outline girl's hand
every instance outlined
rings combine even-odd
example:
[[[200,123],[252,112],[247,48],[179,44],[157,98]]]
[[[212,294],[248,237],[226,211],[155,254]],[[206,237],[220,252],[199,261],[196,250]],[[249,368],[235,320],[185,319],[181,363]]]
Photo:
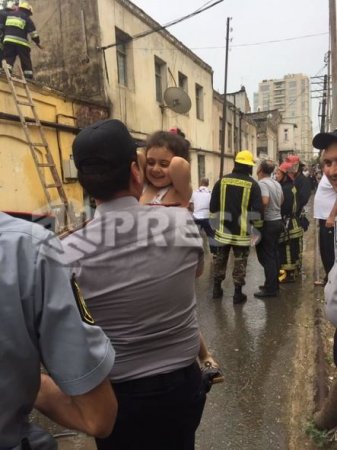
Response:
[[[146,157],[144,151],[140,150],[137,150],[137,154],[138,162],[139,166],[143,172],[145,172],[146,162]]]
[[[191,171],[189,162],[182,157],[174,156],[171,161],[169,167],[169,176],[172,182],[174,188],[180,196],[184,203],[188,204],[192,194],[191,179]]]

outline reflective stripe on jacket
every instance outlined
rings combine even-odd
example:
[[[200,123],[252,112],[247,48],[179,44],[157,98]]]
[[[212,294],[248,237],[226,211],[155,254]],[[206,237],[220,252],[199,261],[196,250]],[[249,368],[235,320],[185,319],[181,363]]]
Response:
[[[260,187],[254,179],[248,175],[234,172],[231,174],[227,175],[217,182],[212,193],[210,209],[212,213],[217,213],[217,223],[212,219],[212,224],[215,229],[215,240],[224,245],[232,245],[246,247],[250,246],[252,227],[256,219],[261,219],[261,215],[263,210]]]
[[[30,43],[28,38],[28,34],[38,45],[40,40],[34,24],[27,12],[20,10],[16,11],[12,11],[7,13],[3,19],[4,27],[4,38],[3,42],[26,46],[26,47],[30,47]]]

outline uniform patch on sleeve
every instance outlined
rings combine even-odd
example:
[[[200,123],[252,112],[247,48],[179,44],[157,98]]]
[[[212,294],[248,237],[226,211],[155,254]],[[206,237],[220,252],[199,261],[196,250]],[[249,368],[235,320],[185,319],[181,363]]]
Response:
[[[73,274],[71,280],[71,284],[74,296],[83,322],[84,322],[90,325],[94,325],[95,323],[94,319],[93,319],[87,306],[79,286],[76,279],[75,274]]]

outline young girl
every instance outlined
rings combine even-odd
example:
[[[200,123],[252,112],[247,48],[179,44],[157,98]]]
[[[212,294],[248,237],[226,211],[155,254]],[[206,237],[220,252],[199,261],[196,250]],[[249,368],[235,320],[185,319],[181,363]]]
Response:
[[[162,131],[158,131],[149,137],[144,155],[140,155],[140,160],[144,168],[145,174],[145,187],[140,200],[141,204],[161,204],[167,206],[177,206],[188,207],[192,192],[189,158],[189,145],[188,141],[178,134]]]
[[[140,163],[144,168],[145,176],[145,187],[142,195],[140,199],[140,203],[153,205],[174,206],[188,207],[189,205],[192,193],[189,157],[189,142],[175,128],[168,132],[162,131],[158,131],[151,135],[147,142],[145,153],[138,154]],[[218,364],[213,358],[208,349],[202,334],[200,334],[200,345],[199,360],[203,376],[205,387],[209,390],[212,384],[225,381],[219,368]]]

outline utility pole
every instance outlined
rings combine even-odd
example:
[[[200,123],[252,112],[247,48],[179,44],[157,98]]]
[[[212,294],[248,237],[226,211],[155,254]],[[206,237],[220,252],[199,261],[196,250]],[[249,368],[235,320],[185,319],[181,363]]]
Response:
[[[326,131],[331,131],[331,80],[331,51],[329,50],[326,55],[327,71],[328,78],[327,79],[327,106],[326,113],[327,117],[326,126]]]
[[[220,171],[219,178],[223,177],[224,166],[225,150],[227,123],[227,88],[228,66],[229,40],[230,26],[230,22],[231,18],[229,17],[227,18],[226,41],[226,50],[225,63],[224,86],[223,106],[222,121],[222,133],[223,133],[221,142],[220,165]]]
[[[323,133],[327,131],[327,120],[326,122],[327,114],[327,93],[328,79],[328,75],[325,75],[324,78],[323,97],[322,103],[321,122],[320,132]]]
[[[330,32],[331,60],[332,89],[332,114],[331,125],[332,129],[337,129],[337,41],[336,18],[336,0],[329,0],[329,10]]]

